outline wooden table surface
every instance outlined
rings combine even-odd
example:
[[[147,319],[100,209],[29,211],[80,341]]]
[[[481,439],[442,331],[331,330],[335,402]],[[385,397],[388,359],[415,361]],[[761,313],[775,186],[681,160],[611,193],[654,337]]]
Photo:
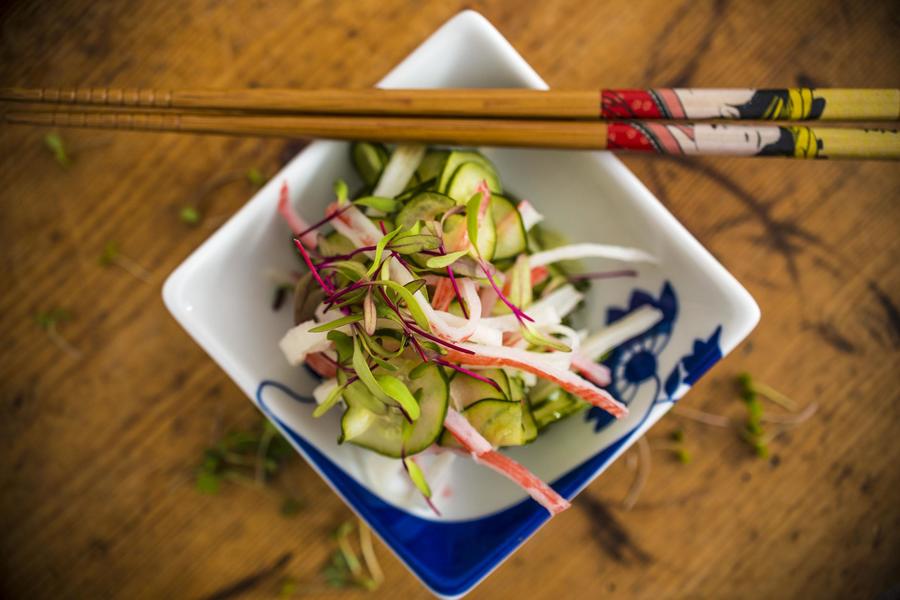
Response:
[[[253,406],[171,318],[160,300],[164,277],[253,193],[240,176],[226,184],[221,177],[258,167],[269,176],[301,146],[295,142],[77,131],[63,133],[75,162],[63,170],[43,145],[43,130],[2,126],[0,130],[0,230],[2,269],[0,370],[2,457],[0,461],[0,596],[7,598],[205,598],[288,557],[278,572],[251,585],[242,598],[273,598],[282,574],[314,583],[333,546],[327,533],[350,512],[299,459],[287,475],[308,506],[290,520],[268,498],[253,490],[231,487],[218,496],[201,496],[193,486],[194,469],[216,432],[257,422]],[[735,434],[670,415],[649,434],[651,446],[664,446],[673,427],[683,426],[694,461],[684,466],[655,449],[651,476],[635,508],[626,512],[620,503],[635,474],[624,459],[587,489],[572,509],[551,522],[470,596],[476,598],[674,597],[705,598],[873,598],[900,583],[900,268],[900,172],[896,163],[718,159],[681,161],[628,156],[623,160],[756,297],[764,317],[750,338],[689,393],[682,405],[728,415],[742,414],[730,381],[745,369],[804,404],[818,402],[820,409],[810,421],[773,441],[770,460],[755,459]],[[900,12],[895,2],[717,1],[549,2],[474,2],[185,0],[181,2],[64,0],[52,2],[6,2],[0,10],[0,84],[187,87],[295,86],[308,88],[370,86],[445,20],[467,6],[486,15],[552,86],[572,88],[663,85],[896,87],[900,82]],[[379,598],[427,598],[427,591],[381,546],[387,581]],[[58,329],[81,355],[64,353],[35,322],[36,313],[66,307],[74,317]],[[96,260],[110,240],[149,273],[149,283]],[[192,229],[179,221],[178,210],[204,195],[204,223]],[[310,597],[364,597],[364,592],[337,591]]]

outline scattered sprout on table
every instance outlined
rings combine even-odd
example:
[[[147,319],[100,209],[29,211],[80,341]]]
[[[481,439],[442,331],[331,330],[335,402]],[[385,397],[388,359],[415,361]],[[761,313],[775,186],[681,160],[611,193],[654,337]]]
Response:
[[[291,495],[274,490],[270,485],[276,478],[287,459],[295,454],[289,444],[268,420],[263,420],[260,425],[248,431],[235,431],[227,434],[215,444],[205,450],[195,480],[198,491],[208,494],[217,494],[227,482],[235,483],[264,491],[268,494],[279,497],[281,514],[292,517],[303,508],[303,500]]]
[[[72,320],[72,316],[71,312],[63,308],[56,308],[37,314],[35,317],[37,324],[45,331],[52,342],[67,354],[76,359],[81,358],[81,352],[62,336],[58,329],[59,324]]]
[[[71,164],[71,159],[67,151],[65,142],[59,134],[55,132],[52,132],[45,135],[44,140],[44,144],[51,152],[56,162],[63,168],[68,168]]]
[[[146,283],[151,283],[151,275],[148,271],[135,261],[121,252],[119,245],[116,241],[109,241],[104,246],[104,248],[98,260],[99,264],[106,267],[113,266],[118,266],[136,278]]]
[[[181,208],[179,212],[179,218],[184,225],[195,226],[199,224],[202,219],[202,216],[198,208],[188,205]]]
[[[252,187],[257,188],[261,188],[265,183],[267,179],[257,167],[252,167],[247,170],[246,176],[248,181]]]

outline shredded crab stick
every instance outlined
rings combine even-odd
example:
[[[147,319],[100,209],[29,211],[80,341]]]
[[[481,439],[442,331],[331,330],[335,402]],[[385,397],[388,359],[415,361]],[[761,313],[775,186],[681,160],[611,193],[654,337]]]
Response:
[[[588,243],[568,245],[536,253],[530,256],[530,264],[532,268],[566,260],[576,260],[586,258],[605,258],[619,261],[657,263],[656,258],[642,250],[620,246]]]
[[[545,354],[529,352],[515,348],[486,346],[468,343],[461,343],[460,347],[474,354],[466,354],[450,348],[445,358],[450,361],[478,367],[509,367],[532,373],[537,376],[551,381],[571,393],[619,418],[627,415],[627,408],[612,397],[609,393],[570,371],[552,365],[548,359],[558,354],[570,354],[557,352]]]
[[[491,445],[462,415],[452,408],[448,408],[444,423],[445,427],[454,437],[472,456],[477,463],[488,466],[511,480],[521,487],[535,500],[547,509],[554,516],[570,507],[570,503],[544,482],[519,463],[495,450]]]
[[[605,365],[594,362],[581,353],[577,352],[572,355],[572,367],[580,373],[584,378],[600,387],[607,387],[611,382],[611,372]]]
[[[592,335],[582,343],[580,353],[591,361],[596,360],[614,348],[657,324],[664,316],[661,310],[649,305],[645,305],[635,310],[626,316]]]
[[[290,202],[290,197],[287,182],[284,182],[280,190],[278,205],[278,211],[289,227],[294,235],[298,235],[304,232],[308,232],[301,237],[302,242],[309,248],[315,249],[317,245],[317,235],[315,231],[309,231],[309,226],[293,208]]]
[[[314,352],[306,355],[305,360],[305,364],[311,368],[317,374],[326,379],[335,377],[337,373],[337,363],[323,352]]]
[[[327,206],[326,213],[329,217],[334,216],[331,222],[336,231],[345,236],[358,248],[376,245],[384,235],[373,222],[355,206],[339,206],[336,202]]]
[[[446,311],[449,307],[451,303],[455,298],[455,292],[452,283],[449,278],[439,278],[435,286],[435,289],[432,300],[432,306],[435,310]]]

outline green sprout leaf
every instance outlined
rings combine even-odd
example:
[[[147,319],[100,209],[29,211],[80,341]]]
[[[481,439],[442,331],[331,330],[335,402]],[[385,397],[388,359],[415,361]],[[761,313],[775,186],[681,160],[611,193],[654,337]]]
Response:
[[[352,359],[353,351],[353,341],[351,336],[339,331],[330,331],[326,338],[332,342],[338,355],[338,362],[343,364]]]
[[[252,167],[247,171],[246,175],[248,182],[255,188],[260,188],[266,183],[266,179],[262,173],[257,167]]]
[[[68,154],[62,137],[57,132],[50,132],[44,138],[45,145],[52,153],[56,162],[63,168],[68,168],[71,164],[71,160]]]
[[[404,286],[412,295],[423,289],[427,282],[423,279],[416,279],[404,285]]]
[[[375,209],[384,213],[393,213],[400,207],[400,203],[391,198],[375,196],[366,196],[353,201],[354,204]]]
[[[346,278],[349,282],[353,283],[367,277],[365,267],[357,261],[349,260],[333,262],[327,268],[336,270],[340,275]]]
[[[198,474],[196,481],[196,487],[201,493],[213,495],[220,491],[221,483],[221,476],[211,471],[201,470]]]
[[[675,455],[677,460],[682,464],[689,464],[692,460],[692,456],[686,449],[680,448],[675,451]]]
[[[402,228],[400,227],[383,236],[377,243],[372,264],[366,273],[366,277],[371,277],[381,268],[382,256],[385,249],[392,239],[399,234]]]
[[[347,386],[346,384],[335,386],[335,387],[321,404],[317,406],[313,413],[313,418],[318,418],[324,415],[333,407],[337,404]]]
[[[295,516],[305,508],[305,504],[303,501],[291,496],[286,496],[282,502],[280,509],[281,516],[290,517]]]
[[[372,394],[379,400],[386,403],[391,400],[385,393],[372,373],[367,363],[365,354],[361,348],[358,337],[353,337],[354,350],[352,360],[352,366],[360,380]]]
[[[191,226],[196,226],[201,220],[201,215],[198,209],[193,206],[184,206],[179,213],[179,219],[184,223]]]
[[[423,472],[417,463],[412,458],[408,457],[403,459],[403,461],[411,480],[418,490],[427,498],[431,498],[432,492],[426,480]]]
[[[436,250],[440,245],[440,239],[435,236],[428,234],[418,234],[414,235],[399,236],[391,245],[391,250],[402,255],[414,254],[426,250]]]
[[[545,347],[564,352],[571,352],[571,348],[557,339],[551,336],[542,334],[535,329],[528,323],[522,323],[521,328],[522,337],[530,344],[537,347]]]
[[[109,241],[104,246],[103,252],[99,258],[99,263],[103,266],[109,266],[114,265],[120,254],[120,251],[118,243],[114,241]]]
[[[39,326],[45,329],[56,326],[57,324],[71,320],[72,315],[68,310],[61,308],[57,308],[40,313],[35,316],[35,319]]]
[[[348,198],[349,192],[348,187],[345,181],[341,179],[337,179],[334,184],[334,191],[339,205],[346,203]]]
[[[459,250],[461,251],[454,252],[440,256],[431,257],[426,262],[426,266],[433,269],[442,269],[451,265],[464,256],[468,254],[468,250]]]
[[[390,375],[381,375],[375,378],[379,386],[384,393],[399,404],[412,421],[416,421],[420,415],[420,408],[418,403],[410,392],[406,385],[397,377]]]
[[[322,333],[331,331],[353,323],[355,323],[363,320],[363,315],[359,314],[352,314],[319,325],[310,329],[310,333]]]
[[[422,362],[414,368],[409,372],[408,377],[411,380],[415,380],[419,378],[425,374],[430,365],[430,364],[426,362]]]
[[[419,327],[427,331],[431,330],[426,315],[411,292],[406,288],[398,283],[390,280],[385,280],[378,283],[386,286],[393,291],[400,297],[406,305],[406,307]]]

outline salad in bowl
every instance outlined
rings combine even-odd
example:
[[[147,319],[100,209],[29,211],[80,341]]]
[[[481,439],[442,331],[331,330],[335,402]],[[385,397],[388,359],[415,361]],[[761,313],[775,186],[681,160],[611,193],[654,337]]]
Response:
[[[341,411],[339,442],[364,448],[380,466],[387,456],[393,469],[369,471],[373,480],[404,479],[438,515],[446,494],[438,494],[448,462],[464,456],[511,479],[552,514],[565,510],[570,503],[526,468],[502,452],[501,448],[539,443],[543,432],[557,422],[594,405],[620,419],[628,409],[604,389],[612,378],[601,361],[614,347],[655,325],[664,315],[649,304],[597,332],[578,329],[578,315],[586,288],[609,278],[634,276],[642,264],[655,263],[654,257],[639,249],[595,243],[571,244],[541,225],[542,217],[529,202],[506,187],[493,163],[473,150],[428,148],[418,145],[385,146],[361,142],[351,145],[352,163],[365,186],[352,194],[342,180],[335,183],[335,198],[320,221],[309,224],[292,209],[287,183],[282,185],[278,210],[291,230],[299,259],[294,290],[294,324],[279,343],[290,364],[306,366],[322,379],[313,394],[318,404],[313,416]],[[578,260],[597,257],[622,262],[622,269],[583,273]],[[397,481],[373,481],[378,485],[395,485]]]

